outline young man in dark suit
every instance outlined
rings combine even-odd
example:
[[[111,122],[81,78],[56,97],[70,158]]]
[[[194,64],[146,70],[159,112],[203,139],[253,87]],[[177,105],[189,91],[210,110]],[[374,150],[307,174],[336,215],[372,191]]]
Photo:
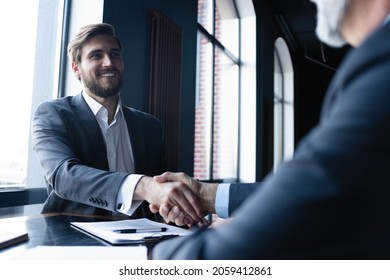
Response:
[[[197,198],[189,188],[179,183],[160,184],[145,176],[152,176],[165,171],[165,159],[163,133],[159,120],[148,114],[122,104],[120,95],[123,79],[122,45],[111,25],[103,23],[89,25],[81,28],[69,45],[68,52],[74,73],[81,83],[82,91],[79,95],[51,100],[40,104],[35,112],[32,125],[33,135],[33,146],[47,182],[48,190],[48,197],[41,212],[61,212],[106,215],[128,215],[134,217],[142,217],[157,218],[150,211],[147,202],[159,205],[163,203],[185,205],[196,220],[202,216]]]

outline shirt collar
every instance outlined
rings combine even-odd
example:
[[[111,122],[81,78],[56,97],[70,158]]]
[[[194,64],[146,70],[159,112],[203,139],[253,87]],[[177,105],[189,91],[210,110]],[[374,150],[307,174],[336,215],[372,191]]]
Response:
[[[103,105],[102,105],[90,96],[83,91],[82,90],[82,95],[90,109],[91,109],[94,115],[96,116],[103,107],[105,109]],[[119,98],[117,107],[115,115],[116,116],[121,107],[121,99]]]

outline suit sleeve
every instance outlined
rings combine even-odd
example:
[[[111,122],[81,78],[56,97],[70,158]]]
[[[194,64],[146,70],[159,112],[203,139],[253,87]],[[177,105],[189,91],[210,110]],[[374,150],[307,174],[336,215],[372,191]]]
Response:
[[[260,187],[260,184],[256,183],[252,184],[232,184],[230,185],[229,196],[229,204],[228,209],[229,217],[233,215],[234,211],[241,206],[241,205],[254,191],[257,187]]]
[[[115,202],[119,187],[128,174],[127,173],[111,172],[104,170],[104,164],[100,163],[97,158],[97,154],[105,153],[105,151],[91,152],[96,144],[97,139],[85,139],[85,128],[81,127],[78,120],[66,105],[60,106],[47,102],[40,105],[35,112],[32,123],[33,147],[46,179],[49,185],[56,194],[63,199],[63,204],[67,201],[73,201],[92,206],[101,208],[112,211],[116,210]],[[53,207],[62,208],[58,205]]]

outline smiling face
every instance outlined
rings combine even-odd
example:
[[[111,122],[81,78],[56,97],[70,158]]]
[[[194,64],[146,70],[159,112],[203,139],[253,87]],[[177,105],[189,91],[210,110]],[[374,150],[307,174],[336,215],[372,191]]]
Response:
[[[79,76],[84,88],[84,91],[92,97],[99,97],[106,98],[117,95],[122,87],[123,79],[123,70],[124,68],[121,51],[114,37],[107,35],[97,35],[86,42],[81,49],[81,58],[80,62],[72,62],[72,69],[78,78]]]

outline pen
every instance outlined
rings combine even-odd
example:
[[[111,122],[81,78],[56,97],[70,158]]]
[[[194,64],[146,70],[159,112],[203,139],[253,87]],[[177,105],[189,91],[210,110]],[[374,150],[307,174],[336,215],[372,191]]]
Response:
[[[163,232],[167,231],[167,228],[165,227],[161,227],[163,228],[143,228],[123,229],[113,230],[114,232],[123,233],[137,233],[154,232]]]

